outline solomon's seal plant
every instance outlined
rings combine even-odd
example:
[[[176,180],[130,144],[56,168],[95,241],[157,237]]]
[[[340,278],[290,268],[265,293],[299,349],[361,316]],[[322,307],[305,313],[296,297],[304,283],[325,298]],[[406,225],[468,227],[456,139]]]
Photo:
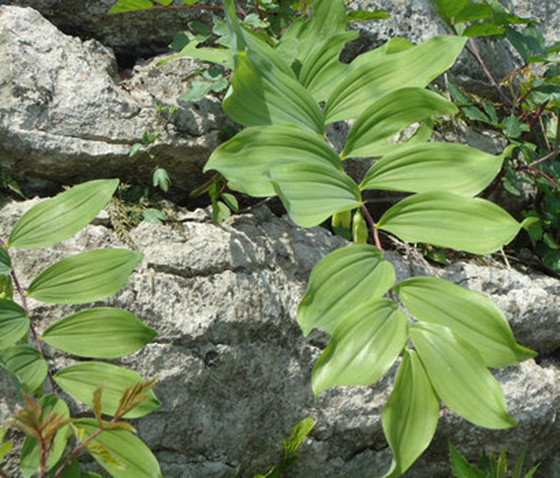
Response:
[[[508,414],[502,388],[487,368],[507,366],[535,356],[534,352],[517,344],[503,312],[487,298],[439,278],[415,277],[396,284],[394,267],[384,258],[378,232],[390,233],[405,241],[427,243],[477,254],[495,253],[516,236],[522,225],[494,203],[476,197],[499,173],[505,155],[494,156],[463,145],[428,142],[434,116],[455,113],[456,106],[425,87],[454,63],[467,39],[454,36],[440,36],[416,46],[399,37],[345,65],[337,60],[346,43],[356,38],[358,33],[346,31],[346,14],[343,0],[314,0],[310,18],[295,20],[273,46],[243,27],[237,19],[232,0],[223,2],[231,35],[233,76],[222,108],[233,119],[247,128],[215,150],[205,169],[220,171],[232,189],[257,197],[279,196],[293,222],[304,227],[314,227],[332,217],[333,225],[352,230],[355,243],[329,254],[313,270],[297,318],[305,336],[315,327],[330,334],[330,342],[312,370],[312,385],[316,395],[333,386],[373,384],[386,374],[394,362],[400,360],[394,388],[382,414],[384,432],[394,455],[387,477],[403,474],[428,446],[436,430],[440,402],[477,426],[499,429],[515,426],[515,420]],[[377,189],[412,193],[375,220],[368,210],[363,194]],[[341,153],[334,150],[325,139],[325,126],[334,122],[354,120]],[[378,159],[358,185],[343,170],[344,159],[369,156]],[[415,122],[421,125],[409,140],[395,144],[390,139]],[[367,243],[368,229],[372,234],[373,245]]]
[[[142,257],[138,252],[122,249],[106,249],[83,252],[63,259],[46,268],[25,287],[20,280],[9,252],[15,249],[33,249],[51,246],[71,237],[90,222],[108,202],[118,186],[118,180],[96,180],[76,186],[31,208],[16,222],[7,240],[0,245],[0,273],[2,297],[0,301],[0,365],[11,377],[20,396],[25,399],[27,406],[8,421],[7,425],[21,430],[27,435],[21,454],[21,472],[24,477],[91,477],[100,475],[80,472],[77,456],[83,450],[89,452],[113,477],[132,478],[162,476],[157,461],[145,444],[134,435],[134,427],[121,419],[143,417],[158,408],[159,403],[152,391],[153,381],[147,382],[134,372],[100,360],[119,358],[137,351],[151,341],[156,334],[131,313],[120,309],[107,307],[83,309],[52,323],[39,335],[41,317],[30,308],[28,298],[48,304],[84,304],[104,299],[118,292],[124,285]],[[44,343],[69,355],[95,360],[79,362],[54,372],[50,368],[44,353]],[[92,408],[94,418],[72,419],[61,391]],[[5,444],[0,446],[0,457],[10,446]],[[0,428],[0,439],[5,434]],[[0,476],[7,476],[1,469]]]

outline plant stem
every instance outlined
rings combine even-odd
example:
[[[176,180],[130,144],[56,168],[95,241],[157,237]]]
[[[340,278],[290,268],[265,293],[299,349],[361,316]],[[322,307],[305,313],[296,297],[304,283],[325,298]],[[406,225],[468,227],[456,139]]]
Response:
[[[479,51],[472,37],[469,37],[469,43],[471,47],[466,49],[474,57],[481,67],[493,86],[497,91],[500,96],[509,106],[513,108],[514,106],[513,102],[505,95],[501,87],[496,81],[489,70],[481,56]]]
[[[383,250],[375,222],[372,217],[365,205],[362,204],[362,211],[365,218],[369,225],[372,232],[375,244],[378,249],[382,251]]]
[[[21,305],[25,312],[29,321],[29,327],[32,333],[34,341],[42,359],[45,359],[40,339],[36,329],[31,320],[31,314],[28,305],[25,293],[21,284],[15,271],[12,266],[11,272],[11,276],[21,301]],[[54,393],[56,394],[57,387],[51,372],[49,368],[48,373],[50,383]],[[0,245],[5,248],[6,246],[4,241],[0,238]]]
[[[82,442],[78,442],[72,451],[68,456],[64,462],[56,472],[53,478],[60,478],[64,470],[71,462],[87,445],[101,434],[105,429],[99,428],[86,439]],[[113,423],[118,419],[115,416],[109,423]]]
[[[550,159],[555,159],[555,156],[557,156],[560,150],[556,149],[543,157],[526,165],[521,166],[515,169],[518,170],[529,169],[534,167]]]

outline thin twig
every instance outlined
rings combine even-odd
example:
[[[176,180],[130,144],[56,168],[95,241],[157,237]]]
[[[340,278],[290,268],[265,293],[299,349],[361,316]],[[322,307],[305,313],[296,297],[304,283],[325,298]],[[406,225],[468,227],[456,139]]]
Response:
[[[513,102],[505,95],[501,87],[496,81],[487,67],[484,61],[481,56],[479,51],[472,37],[469,37],[469,43],[471,47],[466,49],[477,61],[492,84],[504,101],[506,101],[509,106],[513,108],[514,106]]]
[[[531,163],[517,167],[516,170],[530,169],[550,159],[553,159],[559,153],[558,149],[556,149],[545,156]]]
[[[35,327],[31,319],[31,314],[28,305],[25,293],[21,284],[15,271],[12,266],[11,275],[15,286],[21,301],[21,305],[25,312],[29,321],[29,327],[32,333],[35,343],[40,354],[42,359],[45,359],[44,353],[42,349],[42,345],[39,336]],[[47,373],[54,393],[56,393],[56,383],[53,378],[52,373],[49,369]],[[6,246],[5,242],[0,239],[0,245],[5,248]]]

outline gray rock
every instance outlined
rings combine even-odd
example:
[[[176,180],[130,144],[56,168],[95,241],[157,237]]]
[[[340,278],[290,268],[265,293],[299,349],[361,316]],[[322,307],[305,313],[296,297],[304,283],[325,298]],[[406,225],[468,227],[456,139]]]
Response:
[[[108,14],[109,10],[117,0],[11,0],[0,0],[0,4],[30,7],[34,8],[65,33],[85,39],[93,38],[112,48],[122,61],[133,62],[140,57],[147,57],[167,51],[170,43],[176,34],[184,30],[188,22],[195,21],[210,22],[210,11],[196,8],[186,8],[181,0],[176,0],[175,5],[184,7],[177,9],[168,9],[148,10],[118,14]],[[208,0],[204,5],[216,5],[220,2]]]
[[[0,6],[0,53],[5,65],[0,71],[0,167],[11,173],[27,191],[37,191],[100,177],[117,177],[150,185],[152,171],[158,165],[167,169],[177,190],[185,194],[203,181],[201,169],[213,149],[218,145],[218,131],[226,124],[218,99],[209,97],[197,103],[177,103],[177,99],[185,90],[183,79],[197,66],[191,61],[170,63],[156,69],[157,58],[136,67],[127,82],[119,82],[117,67],[111,50],[93,40],[85,41],[64,35],[34,10],[27,8]],[[155,163],[144,152],[133,158],[128,157],[132,145],[141,141],[143,132],[159,129],[161,134],[151,151],[156,156]],[[178,110],[169,123],[156,112],[154,102],[169,106],[177,106]]]
[[[309,380],[312,366],[327,341],[325,335],[314,332],[305,340],[296,322],[296,310],[311,268],[328,252],[346,243],[320,228],[309,230],[297,228],[286,217],[276,217],[263,207],[215,226],[208,221],[208,214],[181,212],[181,229],[143,224],[130,234],[146,257],[123,291],[106,303],[133,311],[159,332],[155,341],[139,352],[119,361],[147,377],[159,376],[155,391],[163,404],[158,411],[136,422],[140,435],[157,455],[165,477],[235,477],[266,473],[281,457],[280,443],[299,420],[309,415],[318,422],[299,454],[301,458],[289,476],[379,477],[389,468],[390,454],[381,428],[381,410],[389,394],[395,370],[375,386],[335,388],[314,399]],[[442,411],[438,431],[431,447],[406,476],[428,478],[449,477],[447,445],[449,439],[470,459],[477,459],[483,449],[498,451],[505,447],[518,454],[526,442],[530,444],[528,462],[546,461],[553,464],[558,455],[560,432],[557,411],[560,406],[560,363],[552,351],[559,349],[558,280],[536,274],[528,275],[499,268],[459,263],[447,269],[433,270],[411,252],[409,260],[394,252],[386,253],[395,266],[399,280],[429,271],[488,294],[504,307],[520,342],[541,352],[538,362],[530,361],[497,371],[497,377],[503,386],[511,414],[520,423],[516,429],[497,431],[474,427],[447,410]],[[90,225],[75,237],[47,251],[38,250],[12,251],[13,261],[24,284],[47,265],[68,254],[99,247],[123,246],[112,231],[102,225]],[[10,202],[0,212],[0,237],[5,238],[15,220],[28,208],[28,204]],[[40,330],[69,309],[36,304]],[[2,382],[0,397],[1,419],[14,410],[11,386]],[[67,362],[53,356],[55,368]]]

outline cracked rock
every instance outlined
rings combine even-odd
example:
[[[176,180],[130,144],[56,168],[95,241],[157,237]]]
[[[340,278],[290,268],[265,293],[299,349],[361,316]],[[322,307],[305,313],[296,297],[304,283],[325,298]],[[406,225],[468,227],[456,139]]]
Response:
[[[156,166],[164,167],[170,174],[177,196],[185,195],[204,181],[201,170],[211,152],[218,144],[218,131],[227,124],[217,99],[209,97],[197,103],[178,103],[177,99],[185,89],[184,77],[196,67],[193,61],[171,62],[160,68],[155,67],[158,58],[136,67],[126,81],[121,81],[112,50],[93,40],[84,41],[64,34],[31,8],[0,6],[0,54],[3,63],[0,69],[0,167],[10,173],[28,193],[53,191],[59,184],[72,184],[95,178],[112,177],[143,184],[150,184],[152,172]],[[141,142],[144,131],[157,131],[161,133],[152,147],[153,161],[144,151],[129,159],[132,144]],[[167,106],[177,106],[177,113],[168,118],[157,113],[154,102]]]

